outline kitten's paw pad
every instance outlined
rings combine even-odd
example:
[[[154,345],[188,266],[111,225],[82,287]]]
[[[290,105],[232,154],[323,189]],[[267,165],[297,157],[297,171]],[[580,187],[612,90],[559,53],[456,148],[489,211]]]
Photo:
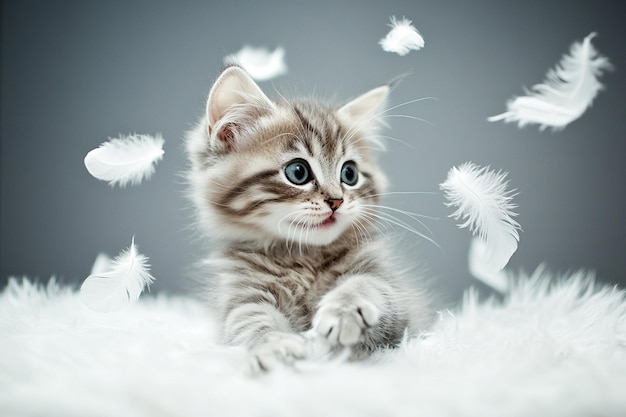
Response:
[[[364,339],[365,332],[378,324],[380,317],[380,312],[372,303],[360,299],[357,303],[342,303],[328,302],[321,305],[316,315],[313,323],[313,327],[317,333],[324,337],[333,345],[351,346]]]
[[[307,357],[307,340],[302,336],[297,334],[277,332],[267,335],[264,341],[251,350],[250,366],[253,373],[265,372],[282,365],[288,365],[299,359],[303,359]]]

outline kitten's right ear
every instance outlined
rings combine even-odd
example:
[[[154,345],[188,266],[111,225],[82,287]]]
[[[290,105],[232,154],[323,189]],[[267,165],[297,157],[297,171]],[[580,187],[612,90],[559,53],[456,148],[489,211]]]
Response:
[[[274,109],[274,105],[247,73],[241,68],[234,65],[224,70],[213,85],[208,97],[206,109],[209,137],[225,149],[230,150],[236,145],[236,133],[242,124],[250,121],[251,116],[255,115],[259,116]]]
[[[369,91],[346,104],[338,110],[338,115],[351,125],[356,126],[360,126],[366,130],[375,129],[381,122],[380,115],[385,106],[390,89],[390,87],[385,85]]]

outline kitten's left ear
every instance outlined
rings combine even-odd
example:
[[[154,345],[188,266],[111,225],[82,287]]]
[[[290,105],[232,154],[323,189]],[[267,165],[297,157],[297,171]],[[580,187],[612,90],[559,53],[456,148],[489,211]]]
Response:
[[[219,146],[230,149],[235,145],[237,132],[243,124],[250,122],[250,118],[257,117],[273,110],[275,106],[246,72],[238,66],[231,66],[224,70],[213,85],[208,97],[206,111],[209,137],[216,140]]]
[[[385,107],[388,95],[390,90],[389,86],[380,86],[360,96],[341,107],[338,111],[339,116],[351,125],[363,128],[365,130],[375,129],[381,123],[380,116]]]

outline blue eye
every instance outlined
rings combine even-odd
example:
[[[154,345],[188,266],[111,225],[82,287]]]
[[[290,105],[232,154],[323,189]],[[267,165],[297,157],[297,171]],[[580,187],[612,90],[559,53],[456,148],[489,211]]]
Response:
[[[288,180],[294,184],[299,185],[305,184],[313,179],[309,165],[304,160],[298,159],[291,162],[285,166],[284,171],[286,176]]]
[[[358,181],[358,171],[354,162],[350,161],[344,163],[342,167],[340,177],[342,182],[350,186],[355,185]]]

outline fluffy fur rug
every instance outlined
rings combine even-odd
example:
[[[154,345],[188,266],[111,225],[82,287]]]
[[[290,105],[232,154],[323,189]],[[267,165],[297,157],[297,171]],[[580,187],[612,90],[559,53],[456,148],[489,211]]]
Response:
[[[626,416],[626,302],[624,292],[593,283],[593,278],[583,273],[574,273],[557,281],[542,273],[519,280],[504,301],[482,301],[470,290],[457,310],[442,312],[436,325],[423,337],[405,341],[400,349],[382,353],[374,360],[363,363],[347,363],[340,360],[307,362],[254,378],[245,372],[246,354],[240,349],[215,344],[214,325],[202,305],[193,299],[161,296],[143,297],[120,313],[98,314],[84,308],[75,291],[52,282],[40,287],[27,280],[12,280],[0,296],[0,415],[5,416],[355,416],[604,416]]]

